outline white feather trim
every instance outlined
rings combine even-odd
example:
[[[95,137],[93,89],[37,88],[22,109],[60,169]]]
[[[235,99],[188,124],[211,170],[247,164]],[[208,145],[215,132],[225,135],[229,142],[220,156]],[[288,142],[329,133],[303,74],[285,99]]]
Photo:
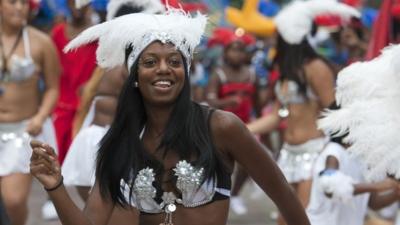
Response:
[[[165,7],[164,6],[160,1],[161,0],[110,0],[107,6],[107,15],[105,19],[110,20],[114,18],[117,12],[122,6],[126,5],[130,6],[143,8],[143,13],[151,13],[149,14],[161,13],[165,11]]]
[[[274,18],[278,31],[285,41],[291,44],[300,44],[303,39],[311,32],[312,27],[312,23],[315,17],[321,14],[334,14],[340,16],[343,20],[348,20],[352,17],[360,17],[360,13],[354,8],[345,4],[337,2],[336,0],[315,0],[301,1],[297,0],[288,5],[278,13],[278,15]]]
[[[323,119],[319,120],[318,124],[320,129],[332,134],[336,132],[343,134],[348,131],[348,136],[343,140],[351,145],[348,150],[361,158],[366,164],[368,168],[366,175],[369,180],[379,180],[386,177],[388,173],[400,178],[400,138],[398,133],[400,128],[400,45],[385,48],[380,56],[372,61],[355,63],[344,69],[339,73],[337,82],[336,95],[336,100],[342,109],[337,110],[325,111]]]
[[[347,203],[353,198],[354,186],[354,181],[351,177],[346,175],[339,171],[334,171],[336,172],[330,175],[323,175],[318,178],[318,183],[323,192],[328,194],[332,194],[332,200],[338,201],[343,203]]]
[[[128,61],[128,69],[132,65],[144,48],[156,40],[172,42],[185,57],[189,66],[194,49],[199,43],[204,31],[207,21],[206,16],[198,13],[196,17],[192,17],[182,11],[169,9],[166,14],[158,15],[143,13],[138,13],[122,16],[91,27],[84,31],[67,45],[64,50],[66,52],[92,42],[98,41],[98,47],[96,52],[96,56],[98,65],[104,68],[111,68],[125,64],[125,49],[130,46],[134,47]]]
[[[78,10],[79,9],[87,5],[92,1],[90,0],[75,0],[75,6]]]

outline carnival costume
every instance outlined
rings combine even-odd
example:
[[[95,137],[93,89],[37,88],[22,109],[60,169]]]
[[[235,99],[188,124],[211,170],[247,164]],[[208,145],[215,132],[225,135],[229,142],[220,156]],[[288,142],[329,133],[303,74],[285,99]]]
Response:
[[[365,162],[367,167],[367,178],[373,180],[380,180],[384,178],[388,175],[392,175],[399,179],[400,177],[400,165],[398,161],[400,158],[400,140],[397,133],[400,128],[400,104],[398,104],[400,96],[399,82],[400,80],[400,46],[396,45],[385,48],[380,56],[368,62],[362,62],[354,63],[340,72],[337,81],[336,100],[341,109],[328,111],[324,114],[324,118],[319,121],[319,127],[329,133],[339,135],[346,135],[344,142],[350,144],[349,151],[359,156],[361,160]]]
[[[165,15],[156,15],[140,13],[123,16],[92,27],[82,33],[66,47],[66,52],[85,44],[98,40],[99,46],[97,52],[97,60],[99,65],[103,67],[110,68],[126,64],[130,71],[144,49],[152,43],[158,41],[164,44],[169,43],[173,44],[182,55],[187,63],[187,71],[190,71],[190,63],[192,59],[194,49],[199,43],[204,31],[207,20],[204,15],[199,14],[195,17],[192,17],[179,10],[169,9]],[[166,192],[153,186],[153,182],[156,175],[153,169],[149,167],[141,170],[138,174],[132,175],[132,179],[125,180],[121,180],[121,187],[122,191],[132,190],[132,195],[126,196],[127,200],[140,211],[144,213],[160,213],[165,212],[166,216],[163,224],[172,224],[172,213],[177,209],[176,204],[180,204],[186,207],[197,207],[219,199],[225,199],[229,197],[230,189],[230,174],[224,174],[223,179],[219,179],[215,182],[209,181],[201,182],[203,178],[203,168],[196,168],[186,161],[182,160],[178,162],[174,171],[177,178],[176,186],[183,195],[179,198],[172,192]],[[128,47],[132,47],[132,52],[128,55],[126,60],[125,52]],[[207,116],[208,122],[212,111]]]
[[[15,173],[29,173],[29,167],[31,154],[32,152],[29,143],[32,138],[45,142],[55,148],[57,147],[54,129],[50,118],[47,118],[43,124],[41,133],[37,136],[31,137],[26,131],[29,121],[30,120],[26,120],[15,122],[0,122],[0,177],[9,175]],[[24,44],[25,57],[20,57],[16,55],[11,55],[9,66],[9,71],[4,71],[4,65],[0,64],[1,69],[0,74],[0,95],[7,93],[7,88],[1,83],[16,83],[23,82],[32,78],[35,74],[37,67],[31,56],[31,48],[29,38],[28,30],[25,26],[22,31],[22,40]]]
[[[344,23],[348,21],[353,17],[359,17],[358,11],[351,7],[333,0],[320,1],[318,0],[310,0],[308,1],[296,1],[290,4],[280,11],[275,18],[275,23],[278,31],[284,41],[291,45],[299,45],[305,39],[310,42],[313,21],[320,15],[327,14],[336,15]],[[295,183],[307,180],[312,179],[312,171],[315,161],[318,156],[329,142],[329,138],[325,137],[319,137],[298,145],[284,144],[278,160],[278,164],[289,183]],[[281,89],[281,82],[277,82],[275,89],[275,93],[282,106],[279,110],[278,113],[281,118],[287,118],[290,113],[288,106],[291,104],[303,104],[311,100],[318,100],[311,87],[307,86],[305,95],[301,93],[296,82],[288,80],[288,91],[284,94]]]

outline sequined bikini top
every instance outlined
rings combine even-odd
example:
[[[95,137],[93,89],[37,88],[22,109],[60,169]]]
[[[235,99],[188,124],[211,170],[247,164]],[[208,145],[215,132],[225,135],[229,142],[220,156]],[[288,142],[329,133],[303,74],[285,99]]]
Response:
[[[155,174],[152,168],[148,168],[142,169],[136,177],[132,184],[128,184],[122,180],[121,183],[121,189],[125,197],[131,205],[135,207],[140,211],[146,213],[162,213],[175,208],[176,210],[175,204],[179,204],[191,208],[203,205],[213,201],[214,195],[218,193],[229,198],[230,194],[230,189],[220,188],[217,187],[217,181],[206,181],[201,184],[204,174],[203,168],[198,169],[193,167],[192,165],[184,160],[178,162],[175,169],[173,168],[174,174],[177,178],[176,188],[180,191],[182,197],[178,198],[173,192],[164,192],[162,196],[162,202],[158,203],[155,199],[157,191],[153,184],[155,180]],[[130,197],[130,188],[133,188],[132,195]]]
[[[27,28],[24,28],[22,32],[22,36],[24,44],[25,56],[26,57],[22,57],[15,55],[11,56],[9,64],[9,70],[5,75],[0,69],[0,75],[1,81],[6,82],[20,82],[28,79],[33,76],[36,68],[36,66],[31,56],[29,38]],[[0,61],[0,68],[4,68],[2,67],[4,66],[1,59]]]
[[[285,94],[282,93],[282,82],[278,80],[274,88],[275,94],[280,102],[283,104],[301,104],[307,102],[307,100],[314,100],[318,99],[318,98],[315,94],[310,87],[307,87],[306,94],[306,96],[302,95],[299,91],[299,87],[297,83],[295,81],[289,80],[287,84],[288,86],[287,93]]]

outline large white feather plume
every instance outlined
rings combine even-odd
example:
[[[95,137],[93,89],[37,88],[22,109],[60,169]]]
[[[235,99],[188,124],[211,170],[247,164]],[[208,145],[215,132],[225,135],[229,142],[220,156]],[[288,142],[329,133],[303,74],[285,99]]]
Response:
[[[312,23],[315,17],[322,14],[332,14],[340,16],[343,20],[348,20],[352,17],[360,17],[360,13],[354,8],[345,4],[337,2],[336,0],[315,0],[301,1],[297,0],[288,5],[278,13],[278,15],[274,18],[279,33],[287,43],[292,44],[300,44],[303,39],[311,32],[312,27]]]
[[[390,174],[400,178],[400,137],[399,133],[400,129],[400,45],[388,47],[384,49],[381,55],[372,61],[355,63],[344,69],[340,72],[337,81],[336,100],[342,109],[328,111],[324,113],[324,118],[319,121],[319,127],[328,133],[341,135],[349,132],[344,141],[350,144],[349,150],[357,155],[366,162],[368,167],[367,174],[367,178],[374,180],[379,180]]]
[[[165,7],[164,6],[160,1],[161,0],[110,0],[107,6],[107,14],[106,19],[109,20],[113,19],[120,8],[125,5],[130,6],[141,8],[143,9],[142,13],[149,13],[153,14],[157,13],[161,13],[165,11]]]
[[[189,63],[194,49],[199,43],[204,32],[207,21],[207,17],[199,13],[196,17],[192,17],[182,11],[170,9],[166,14],[158,15],[143,13],[138,13],[122,16],[91,27],[84,31],[67,45],[64,51],[68,52],[81,46],[93,42],[98,41],[98,47],[96,52],[96,56],[98,65],[104,68],[110,68],[125,64],[125,49],[130,46],[134,47],[132,53],[129,57],[133,60],[128,60],[128,68],[136,59],[140,52],[152,42],[166,37],[168,42],[173,43],[185,56]]]

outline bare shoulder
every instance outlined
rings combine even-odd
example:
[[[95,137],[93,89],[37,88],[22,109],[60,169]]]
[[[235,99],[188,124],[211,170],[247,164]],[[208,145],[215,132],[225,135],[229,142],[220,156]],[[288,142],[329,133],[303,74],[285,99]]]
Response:
[[[51,37],[47,34],[41,31],[34,27],[30,26],[28,28],[29,36],[33,41],[43,46],[44,47],[49,47],[49,43],[52,47],[53,43]]]
[[[221,141],[219,140],[225,140],[230,138],[228,137],[232,137],[236,135],[234,134],[240,133],[246,130],[247,129],[246,127],[240,119],[235,115],[233,113],[220,110],[215,110],[211,118],[210,124],[213,135],[215,138],[215,142],[217,143]]]

